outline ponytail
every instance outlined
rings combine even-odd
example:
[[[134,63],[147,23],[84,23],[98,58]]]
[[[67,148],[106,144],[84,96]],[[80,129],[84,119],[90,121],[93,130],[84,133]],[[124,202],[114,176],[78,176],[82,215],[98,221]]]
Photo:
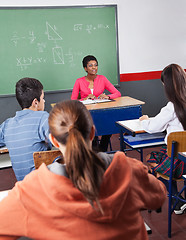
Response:
[[[91,130],[93,126],[93,122],[90,113],[82,103],[78,101],[71,101],[69,100],[56,104],[50,113],[49,120],[50,131],[53,136],[61,143],[66,146],[64,158],[66,165],[66,170],[68,174],[70,179],[75,187],[80,191],[91,205],[95,209],[95,202],[98,210],[103,214],[104,214],[103,210],[99,202],[99,195],[100,187],[102,180],[106,167],[104,161],[97,156],[90,148],[88,144],[90,142],[90,138]]]
[[[98,199],[99,197],[99,192],[102,179],[105,169],[105,164],[94,152],[90,150],[82,135],[76,127],[70,129],[68,139],[66,145],[65,159],[66,165],[66,169],[71,180],[75,187],[81,191],[84,196],[93,208],[95,201],[99,210],[103,215],[103,211],[100,204]]]

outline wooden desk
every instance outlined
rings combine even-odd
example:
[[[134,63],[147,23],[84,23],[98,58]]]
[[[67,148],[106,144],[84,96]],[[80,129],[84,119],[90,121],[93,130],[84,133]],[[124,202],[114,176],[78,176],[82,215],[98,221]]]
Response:
[[[7,149],[3,149],[5,150],[0,150],[0,169],[8,168],[12,167],[12,166],[9,154]]]
[[[118,133],[120,132],[119,130],[115,124],[116,121],[126,120],[139,118],[142,114],[142,105],[145,103],[141,101],[127,96],[123,96],[125,97],[120,97],[110,102],[100,103],[88,105],[86,105],[87,108],[91,113],[94,123],[96,127],[96,135],[98,136],[102,135],[106,135]]]
[[[3,153],[8,153],[9,152],[7,148],[8,147],[0,147],[0,154]]]

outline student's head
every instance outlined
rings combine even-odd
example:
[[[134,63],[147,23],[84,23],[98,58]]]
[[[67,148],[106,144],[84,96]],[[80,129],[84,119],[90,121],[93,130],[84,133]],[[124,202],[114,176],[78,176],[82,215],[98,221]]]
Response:
[[[44,101],[45,103],[44,97],[43,86],[39,80],[32,78],[21,78],[16,84],[16,98],[22,109],[29,108],[33,106],[36,110],[41,111],[39,110],[44,110]]]
[[[171,64],[169,65],[163,69],[161,76],[161,80],[164,85],[165,91],[168,98],[174,105],[175,111],[178,118],[182,124],[185,130],[186,130],[186,74],[183,68],[176,64]]]
[[[63,102],[57,103],[51,111],[49,117],[50,137],[54,145],[62,151],[66,165],[66,169],[70,179],[76,188],[80,190],[84,196],[90,203],[93,207],[95,200],[98,205],[99,210],[101,210],[98,199],[99,195],[99,189],[105,169],[105,165],[103,161],[97,157],[97,156],[91,149],[91,143],[94,137],[94,132],[95,132],[92,118],[89,111],[87,109],[81,102],[73,100],[74,101],[69,100]]]
[[[83,67],[86,68],[88,63],[91,61],[94,61],[97,65],[98,67],[98,62],[96,58],[94,56],[90,55],[86,56],[83,58],[82,64],[83,62]]]

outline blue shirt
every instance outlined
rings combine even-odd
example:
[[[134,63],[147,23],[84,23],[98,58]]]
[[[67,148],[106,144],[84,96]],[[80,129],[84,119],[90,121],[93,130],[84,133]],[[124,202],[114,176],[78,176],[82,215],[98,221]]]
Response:
[[[11,157],[12,166],[18,181],[22,180],[28,173],[35,169],[33,157],[33,153],[37,151],[43,151],[51,149],[52,145],[49,140],[48,135],[49,137],[49,131],[48,118],[49,114],[45,111],[34,111],[27,109],[20,111],[16,112],[15,117],[8,119],[0,125],[0,146],[6,145],[9,151],[10,159]]]

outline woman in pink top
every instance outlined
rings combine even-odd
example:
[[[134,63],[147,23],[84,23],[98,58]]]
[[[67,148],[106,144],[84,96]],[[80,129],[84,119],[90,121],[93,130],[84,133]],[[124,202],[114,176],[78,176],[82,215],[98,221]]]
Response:
[[[104,99],[113,99],[121,96],[121,94],[109,81],[105,76],[101,75],[97,75],[98,67],[98,62],[96,58],[93,56],[89,55],[85,57],[84,58],[82,62],[84,68],[88,75],[77,79],[73,88],[71,99],[74,100],[78,99],[80,92],[80,100],[93,99],[97,98]],[[107,90],[112,94],[106,95],[103,91]]]
[[[101,75],[97,75],[98,67],[98,62],[96,58],[93,56],[89,55],[85,57],[84,58],[82,62],[84,68],[88,75],[77,79],[73,88],[71,99],[74,100],[81,99],[79,100],[93,99],[97,98],[102,99],[113,99],[121,96],[121,94],[109,81],[105,76]],[[103,152],[107,151],[108,145],[111,135],[103,135],[101,139],[99,146],[99,150],[103,151]],[[107,90],[112,94],[106,95],[103,91]],[[97,145],[97,139],[93,142],[93,144]],[[80,97],[79,96],[80,93]]]

